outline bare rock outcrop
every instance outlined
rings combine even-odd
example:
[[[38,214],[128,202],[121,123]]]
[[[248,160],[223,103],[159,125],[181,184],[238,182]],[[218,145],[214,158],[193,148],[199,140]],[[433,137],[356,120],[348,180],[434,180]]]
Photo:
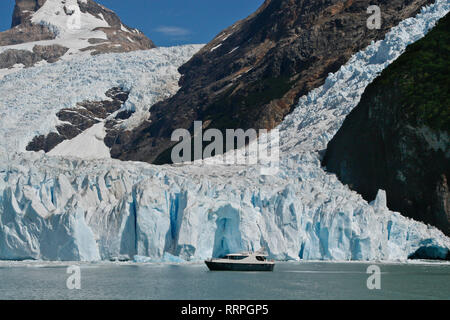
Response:
[[[104,94],[110,99],[101,101],[84,101],[79,103],[73,108],[66,108],[61,110],[56,114],[59,120],[65,123],[56,127],[57,132],[51,132],[46,135],[40,135],[33,138],[26,148],[29,151],[41,151],[49,152],[60,143],[74,138],[102,120],[106,119],[121,108],[128,98],[129,92],[117,87],[113,87]],[[107,131],[112,130],[113,126],[117,124],[127,117],[123,117],[126,110],[117,114],[115,118],[106,121]]]
[[[47,46],[39,45],[35,45],[32,51],[25,50],[9,49],[5,51],[0,53],[0,69],[9,68],[13,67],[14,65],[21,64],[25,67],[30,67],[39,62],[44,60],[49,63],[55,62],[68,51],[68,48],[56,44]]]
[[[11,28],[13,28],[23,23],[28,22],[32,14],[42,7],[47,0],[16,0],[15,6],[12,19]]]

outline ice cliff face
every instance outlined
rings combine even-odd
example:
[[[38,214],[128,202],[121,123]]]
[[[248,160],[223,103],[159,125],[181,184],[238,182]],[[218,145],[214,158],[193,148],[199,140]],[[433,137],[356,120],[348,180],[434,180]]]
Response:
[[[450,245],[450,239],[437,229],[401,216],[386,207],[386,194],[380,191],[374,202],[370,204],[321,168],[319,153],[339,128],[346,115],[356,106],[364,89],[380,71],[400,55],[407,45],[422,37],[450,8],[448,1],[438,1],[414,18],[404,21],[387,35],[385,40],[375,43],[355,56],[335,74],[330,74],[324,86],[301,98],[297,109],[279,126],[282,151],[280,169],[275,176],[261,175],[258,166],[226,166],[218,163],[175,166],[158,166],[107,159],[91,161],[74,158],[51,157],[42,153],[13,153],[25,150],[26,136],[30,137],[37,132],[26,134],[19,122],[1,129],[5,137],[0,168],[0,259],[91,260],[142,257],[157,261],[174,256],[187,260],[195,260],[237,251],[266,247],[272,257],[278,259],[373,260],[404,260],[419,250],[432,253],[436,258],[446,258]],[[47,109],[23,107],[28,110],[22,118],[33,131],[40,131],[39,121],[43,121],[42,126],[46,131],[52,122],[44,119],[49,110],[56,111],[59,105],[49,93],[65,83],[66,77],[53,77],[53,81],[42,86],[38,92],[32,86],[24,88],[23,96],[37,103],[45,96]],[[21,114],[13,116],[13,105],[22,106],[6,89],[13,85],[19,88],[25,73],[30,72],[43,79],[51,78],[57,68],[70,68],[70,61],[46,67],[32,68],[6,77],[0,84],[2,95],[0,109],[1,119],[19,119]],[[68,95],[77,101],[73,95],[87,94],[80,89],[88,82],[102,98],[106,89],[120,80],[121,64],[111,64],[111,68],[95,81],[89,74],[79,72]],[[130,90],[131,101],[138,101],[146,83],[138,81],[131,73],[122,81]],[[155,97],[151,91],[145,91],[146,100]],[[113,59],[114,55],[94,59]],[[151,74],[159,72],[157,65]]]
[[[357,194],[341,184],[336,177],[325,173],[316,157],[306,154],[296,156],[283,163],[280,176],[260,176],[258,168],[208,166],[158,167],[137,163],[124,163],[109,160],[87,161],[52,158],[36,153],[14,157],[9,160],[9,166],[2,171],[1,190],[0,259],[90,260],[131,258],[136,255],[149,257],[156,260],[161,259],[166,253],[186,259],[200,259],[236,251],[266,247],[275,259],[384,260],[405,259],[421,247],[432,247],[442,251],[441,256],[445,258],[450,242],[440,231],[391,212],[385,206],[385,196],[382,191],[371,206]]]

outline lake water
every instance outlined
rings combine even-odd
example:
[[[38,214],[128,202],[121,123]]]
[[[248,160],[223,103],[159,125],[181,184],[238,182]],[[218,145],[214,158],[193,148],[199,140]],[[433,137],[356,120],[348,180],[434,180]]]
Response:
[[[367,289],[367,280],[370,275],[366,273],[369,264],[361,263],[293,262],[277,263],[273,273],[210,272],[203,263],[174,265],[117,263],[79,264],[81,290],[68,290],[66,282],[71,275],[67,273],[68,263],[21,262],[0,262],[0,299],[143,299],[173,299],[178,300],[229,299],[234,300],[249,299],[287,300],[294,299],[450,299],[450,263],[428,263],[424,262],[403,264],[377,264],[381,271],[381,290],[371,290]]]

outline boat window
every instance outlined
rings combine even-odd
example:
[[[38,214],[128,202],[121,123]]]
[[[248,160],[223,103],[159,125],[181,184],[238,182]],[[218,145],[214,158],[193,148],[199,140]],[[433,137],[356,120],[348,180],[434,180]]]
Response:
[[[228,258],[232,260],[241,260],[247,258],[247,256],[229,256]]]
[[[261,256],[256,256],[256,259],[259,261],[264,261],[267,259],[265,257]]]

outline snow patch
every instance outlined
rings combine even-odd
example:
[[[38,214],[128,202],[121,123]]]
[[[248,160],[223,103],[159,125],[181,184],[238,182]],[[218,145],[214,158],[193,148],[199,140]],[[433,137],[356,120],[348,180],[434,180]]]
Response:
[[[229,52],[228,54],[230,54],[237,50],[239,47],[238,45],[237,47],[236,47]]]
[[[215,51],[216,49],[222,46],[222,43],[221,43],[218,45],[213,47],[210,51],[211,52]]]
[[[51,156],[71,157],[87,159],[95,159],[110,158],[109,148],[105,145],[103,140],[106,136],[106,132],[104,126],[104,122],[96,124],[71,140],[66,140],[59,144],[52,150],[48,154]]]

